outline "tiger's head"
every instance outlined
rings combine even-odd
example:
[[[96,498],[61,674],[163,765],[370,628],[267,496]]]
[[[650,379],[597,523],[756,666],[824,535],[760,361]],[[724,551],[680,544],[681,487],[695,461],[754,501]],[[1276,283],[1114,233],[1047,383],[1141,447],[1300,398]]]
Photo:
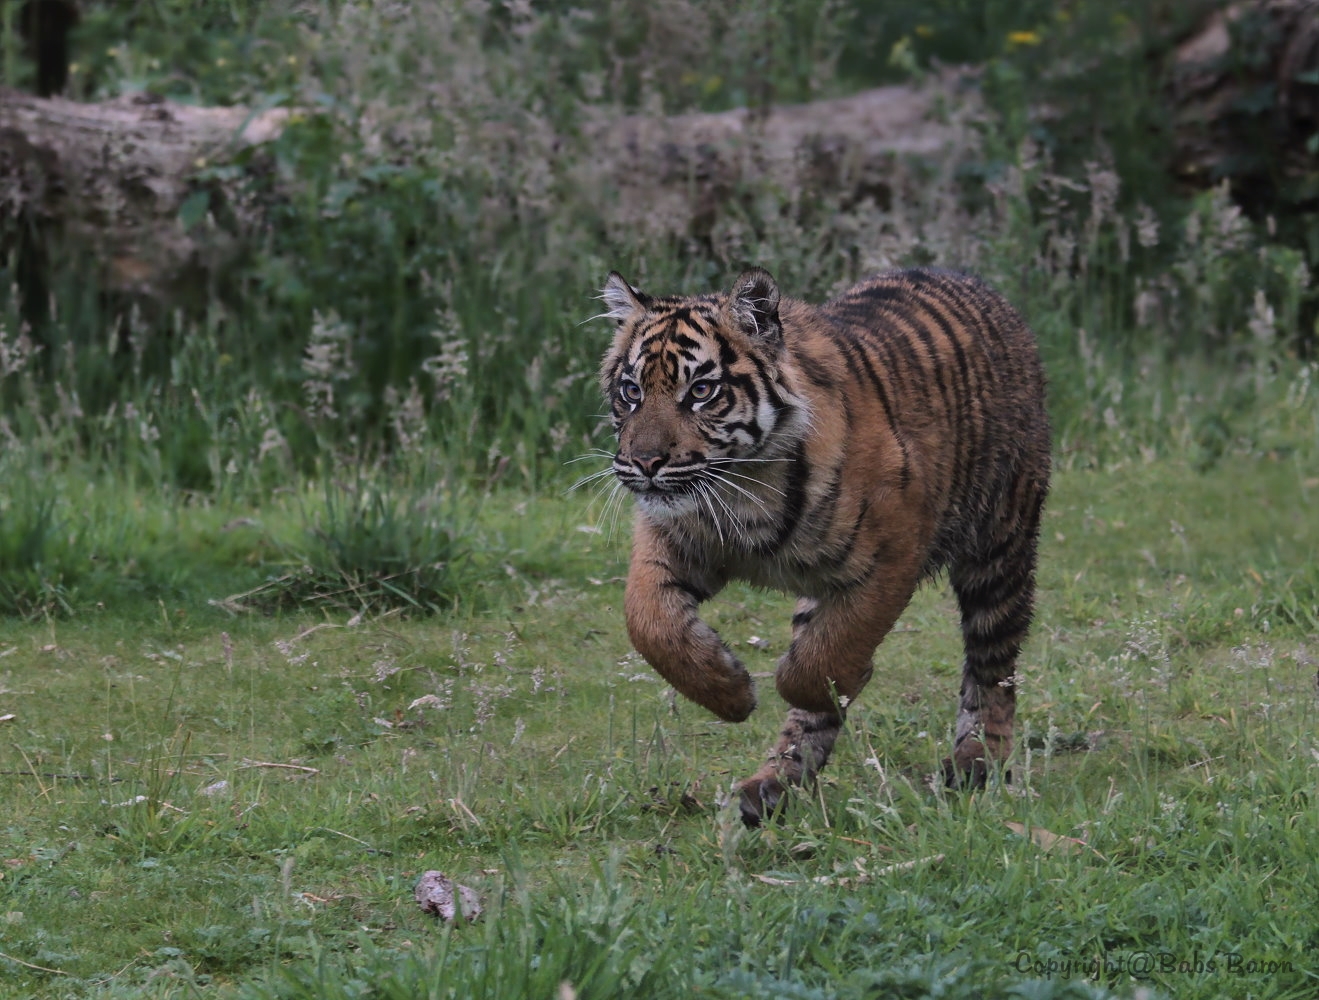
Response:
[[[703,508],[714,516],[744,491],[734,463],[778,460],[794,446],[808,418],[805,403],[782,381],[785,348],[778,287],[769,272],[758,268],[740,275],[729,294],[692,297],[652,297],[635,288],[616,272],[610,274],[602,292],[608,316],[618,322],[617,334],[601,368],[601,386],[609,402],[618,445],[612,470],[650,515],[675,516]]]

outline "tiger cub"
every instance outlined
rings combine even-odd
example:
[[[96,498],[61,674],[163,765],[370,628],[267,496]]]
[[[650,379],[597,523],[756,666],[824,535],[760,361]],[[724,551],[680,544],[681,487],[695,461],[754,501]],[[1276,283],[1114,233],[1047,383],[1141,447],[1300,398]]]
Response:
[[[1010,304],[974,276],[930,269],[895,271],[869,278],[823,306],[783,298],[771,274],[757,267],[739,276],[729,293],[686,297],[651,297],[611,272],[601,296],[618,328],[600,371],[618,441],[612,472],[637,498],[633,550],[625,600],[627,630],[636,649],[678,692],[727,721],[744,721],[756,705],[752,678],[696,610],[734,578],[797,595],[790,646],[777,665],[776,689],[791,707],[769,762],[737,786],[743,820],[750,826],[776,810],[787,785],[807,781],[825,765],[844,723],[845,710],[872,677],[872,656],[921,583],[945,568],[960,605],[965,654],[954,749],[942,770],[949,785],[983,786],[989,767],[1012,750],[1015,663],[1032,618],[1038,530],[1050,476],[1050,430],[1045,408],[1045,380],[1033,335]]]

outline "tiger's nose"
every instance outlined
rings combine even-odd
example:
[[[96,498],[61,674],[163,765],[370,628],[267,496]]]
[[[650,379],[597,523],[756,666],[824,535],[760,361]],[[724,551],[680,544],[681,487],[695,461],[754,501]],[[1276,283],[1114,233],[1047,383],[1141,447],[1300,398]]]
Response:
[[[654,479],[660,469],[667,461],[667,456],[659,453],[635,456],[632,460],[635,467],[649,479]]]

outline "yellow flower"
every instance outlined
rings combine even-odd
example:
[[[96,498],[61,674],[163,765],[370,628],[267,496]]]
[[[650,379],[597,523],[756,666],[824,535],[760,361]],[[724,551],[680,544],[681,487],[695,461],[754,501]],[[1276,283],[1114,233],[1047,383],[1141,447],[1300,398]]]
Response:
[[[935,32],[933,28],[927,25],[916,25],[913,32],[919,37],[924,38],[929,38],[934,36]]]
[[[220,57],[215,60],[215,64],[217,68],[223,68],[227,64],[227,60],[223,57]]]
[[[1007,36],[1007,40],[1010,47],[1027,46],[1034,46],[1040,44],[1041,38],[1037,32],[1031,31],[1013,31]]]
[[[917,59],[912,49],[910,36],[904,36],[893,44],[890,51],[888,61],[889,65],[893,66],[903,71],[914,75],[918,69]]]

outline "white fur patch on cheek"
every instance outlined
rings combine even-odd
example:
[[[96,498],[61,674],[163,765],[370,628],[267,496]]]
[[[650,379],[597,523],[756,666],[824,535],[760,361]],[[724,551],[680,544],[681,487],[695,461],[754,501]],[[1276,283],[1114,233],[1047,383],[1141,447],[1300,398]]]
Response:
[[[756,443],[755,438],[748,430],[739,429],[733,433],[731,440],[733,445],[748,448],[753,447]],[[738,447],[721,449],[730,453],[737,452]]]

